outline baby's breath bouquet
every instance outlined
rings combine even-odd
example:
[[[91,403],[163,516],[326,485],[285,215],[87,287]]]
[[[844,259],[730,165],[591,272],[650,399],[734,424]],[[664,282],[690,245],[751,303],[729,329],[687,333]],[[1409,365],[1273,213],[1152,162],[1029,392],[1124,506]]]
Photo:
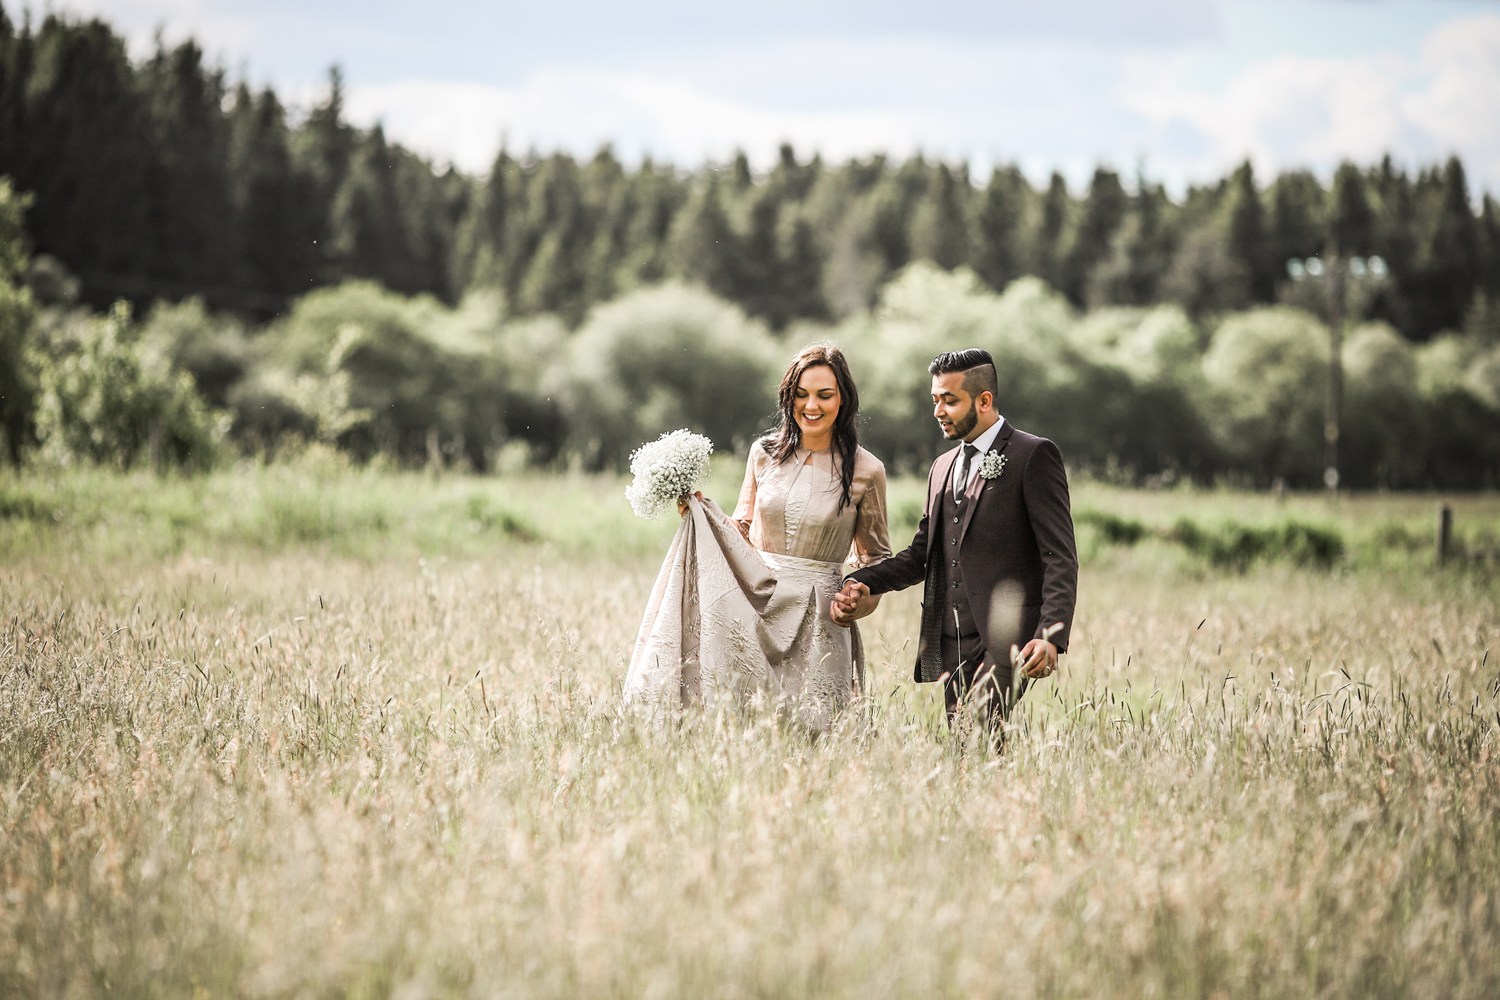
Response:
[[[707,437],[682,429],[661,435],[656,441],[642,445],[631,454],[632,483],[624,491],[636,515],[643,518],[654,518],[663,510],[676,505],[677,499],[692,493],[708,479],[712,443]]]

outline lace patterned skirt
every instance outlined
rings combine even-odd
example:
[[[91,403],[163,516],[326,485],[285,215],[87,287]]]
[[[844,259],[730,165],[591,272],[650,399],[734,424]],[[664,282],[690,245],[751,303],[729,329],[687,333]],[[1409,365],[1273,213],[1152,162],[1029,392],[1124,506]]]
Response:
[[[769,553],[761,553],[777,578],[777,597],[784,599],[784,607],[797,609],[795,627],[791,627],[794,614],[786,613],[787,622],[779,631],[794,636],[786,647],[773,651],[781,656],[771,670],[776,696],[802,723],[817,731],[825,731],[839,713],[865,690],[865,669],[863,651],[857,627],[845,628],[833,624],[828,609],[843,580],[842,564]]]
[[[865,672],[863,650],[857,630],[834,626],[827,610],[842,581],[841,564],[759,552],[749,545],[712,501],[694,501],[670,547],[647,604],[623,690],[628,704],[672,712],[691,705],[712,706],[767,700],[812,731],[825,731],[864,690]]]

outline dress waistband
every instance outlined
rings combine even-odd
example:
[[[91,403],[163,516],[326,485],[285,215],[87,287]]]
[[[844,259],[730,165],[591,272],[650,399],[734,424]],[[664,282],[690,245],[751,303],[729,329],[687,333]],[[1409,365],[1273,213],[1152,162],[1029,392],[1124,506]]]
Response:
[[[777,553],[762,552],[762,555],[773,568],[790,570],[795,572],[842,577],[842,562],[817,560]]]

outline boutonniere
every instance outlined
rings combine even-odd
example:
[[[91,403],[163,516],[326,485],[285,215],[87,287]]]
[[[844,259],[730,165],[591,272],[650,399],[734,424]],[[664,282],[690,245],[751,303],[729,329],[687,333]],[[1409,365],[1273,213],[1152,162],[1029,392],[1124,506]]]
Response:
[[[1003,472],[1007,460],[1005,454],[995,451],[987,451],[980,460],[979,473],[981,477],[987,480],[993,480],[999,478]]]

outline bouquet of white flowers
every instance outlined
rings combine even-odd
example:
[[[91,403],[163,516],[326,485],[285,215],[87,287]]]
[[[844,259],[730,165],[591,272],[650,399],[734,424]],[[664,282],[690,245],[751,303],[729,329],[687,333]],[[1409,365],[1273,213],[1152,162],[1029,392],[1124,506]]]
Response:
[[[661,435],[656,441],[641,446],[631,454],[631,471],[634,479],[624,492],[635,514],[643,518],[653,518],[680,498],[693,492],[709,477],[709,460],[713,447],[709,438],[683,429]]]

